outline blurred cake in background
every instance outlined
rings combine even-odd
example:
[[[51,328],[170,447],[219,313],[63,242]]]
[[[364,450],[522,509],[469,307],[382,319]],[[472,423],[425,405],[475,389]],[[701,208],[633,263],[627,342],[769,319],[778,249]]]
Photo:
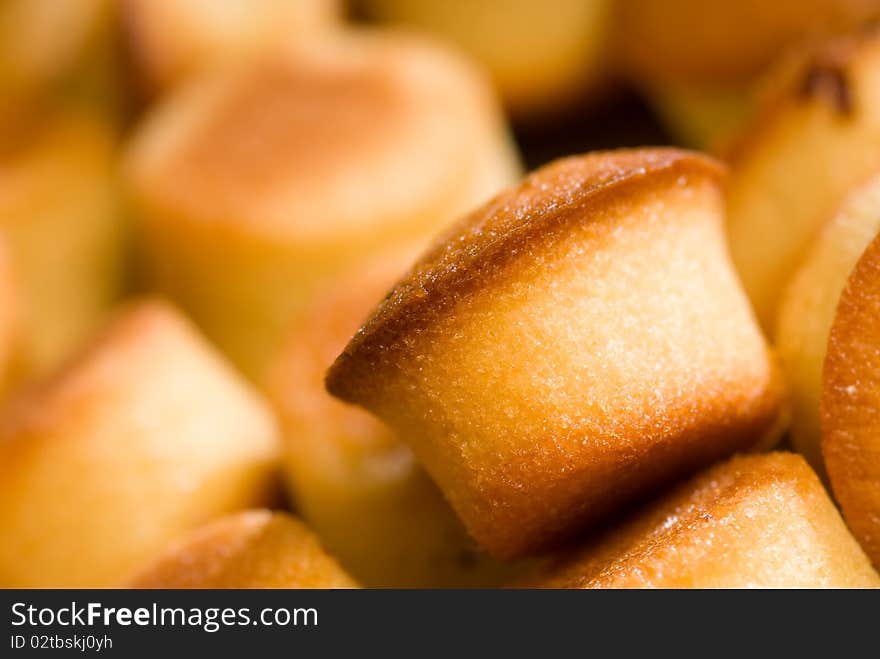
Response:
[[[147,283],[177,300],[246,373],[259,380],[288,328],[318,285],[325,279],[368,254],[397,245],[425,241],[461,213],[485,199],[519,175],[518,160],[494,94],[483,77],[455,53],[424,39],[393,32],[350,32],[292,44],[239,67],[227,69],[187,85],[145,119],[128,153],[126,174],[139,228]]]
[[[880,32],[869,30],[823,42],[784,62],[781,71],[771,70],[763,83],[773,88],[754,117],[745,125],[726,154],[732,170],[726,189],[728,240],[733,261],[763,329],[772,340],[784,289],[801,263],[817,231],[838,209],[848,193],[880,170],[880,114],[876,110],[880,101]]]
[[[0,419],[0,587],[117,587],[180,536],[209,521],[230,512],[273,503],[278,452],[277,427],[268,406],[173,307],[149,299],[125,306],[78,354],[50,377],[12,398]]]

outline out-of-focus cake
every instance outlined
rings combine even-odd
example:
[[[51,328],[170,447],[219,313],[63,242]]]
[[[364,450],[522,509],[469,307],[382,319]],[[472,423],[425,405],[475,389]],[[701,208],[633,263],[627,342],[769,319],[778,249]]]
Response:
[[[733,259],[765,332],[772,334],[783,289],[802,259],[815,233],[843,201],[847,193],[880,169],[880,113],[874,111],[880,101],[880,33],[871,31],[825,43],[791,65],[791,70],[769,74],[780,77],[776,92],[739,139],[730,152],[731,174],[727,195],[729,241]]]
[[[273,493],[279,446],[275,422],[268,407],[175,310],[163,303],[145,300],[125,309],[77,356],[52,377],[12,400],[0,416],[0,585],[8,587],[115,587],[174,539],[209,520],[229,512],[268,503]]]
[[[314,588],[351,588],[358,587],[333,558],[324,551],[315,535],[299,521],[289,515],[265,510],[252,510],[221,518],[195,531],[176,543],[136,576],[130,585],[136,588],[188,589],[271,588],[305,589]]]
[[[55,84],[82,63],[88,52],[109,28],[113,13],[113,0],[4,0],[0,5],[0,111],[6,103],[32,98]]]
[[[179,301],[244,371],[260,382],[287,329],[323,280],[374,251],[424,239],[514,178],[518,165],[496,101],[486,81],[458,56],[430,42],[396,33],[355,32],[291,45],[233,71],[224,71],[185,88],[149,118],[137,137],[128,157],[128,177],[138,217],[149,282]]]

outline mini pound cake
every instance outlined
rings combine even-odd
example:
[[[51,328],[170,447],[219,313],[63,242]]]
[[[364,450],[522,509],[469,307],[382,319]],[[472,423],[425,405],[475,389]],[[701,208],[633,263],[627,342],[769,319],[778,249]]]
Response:
[[[228,64],[284,39],[292,39],[326,30],[338,22],[341,11],[339,0],[194,0],[120,0],[126,46],[138,80],[147,96],[165,91],[186,78],[214,67]]]
[[[356,584],[323,549],[314,534],[300,522],[289,515],[262,510],[252,510],[221,518],[195,531],[174,545],[134,578],[131,587],[154,589],[265,589],[269,588],[308,589],[356,588]]]
[[[784,453],[739,457],[709,469],[602,535],[596,541],[563,560],[529,585],[549,588],[880,588],[880,579],[849,532],[816,475],[799,455]]]
[[[722,227],[721,166],[706,157],[672,148],[602,152],[551,163],[465,218],[432,247],[367,320],[328,372],[327,386],[334,395],[372,410],[409,442],[476,539],[495,556],[510,558],[546,549],[646,491],[715,459],[759,443],[775,427],[780,407],[779,377],[728,259]]]
[[[405,443],[401,442],[387,426],[366,411],[333,398],[324,390],[324,373],[368,313],[416,257],[413,250],[375,256],[324,285],[301,318],[289,331],[280,358],[275,362],[267,389],[278,410],[284,435],[284,474],[296,509],[341,563],[363,584],[370,587],[488,587],[510,580],[516,568],[498,563],[479,551],[450,507]]]
[[[245,372],[261,382],[285,332],[320,282],[370,253],[430,237],[456,216],[485,199],[516,176],[517,163],[495,99],[486,81],[458,56],[421,39],[396,33],[354,32],[291,45],[232,71],[224,71],[185,87],[145,122],[128,155],[127,172],[143,244],[148,282],[178,301]]]
[[[0,416],[0,586],[8,587],[115,587],[177,537],[222,514],[267,503],[272,495],[279,447],[276,427],[269,409],[178,313],[164,303],[143,300],[119,312],[99,335],[75,358],[52,377],[12,400]]]
[[[880,32],[874,29],[839,38],[792,57],[793,62],[771,72],[767,84],[777,88],[728,153],[731,174],[727,191],[728,235],[732,257],[764,330],[772,336],[783,289],[804,257],[814,235],[843,202],[846,195],[880,169],[880,114],[875,109],[880,103]]]
[[[787,381],[792,412],[790,438],[794,447],[807,458],[820,474],[825,473],[821,452],[820,401],[822,390],[822,374],[830,332],[842,291],[852,270],[867,246],[880,231],[880,175],[875,175],[866,183],[855,188],[812,240],[802,262],[783,291],[776,331],[776,346]]]
[[[840,297],[830,334],[824,368],[821,404],[822,451],[832,487],[847,522],[875,565],[880,568],[880,238],[874,238],[855,266]]]

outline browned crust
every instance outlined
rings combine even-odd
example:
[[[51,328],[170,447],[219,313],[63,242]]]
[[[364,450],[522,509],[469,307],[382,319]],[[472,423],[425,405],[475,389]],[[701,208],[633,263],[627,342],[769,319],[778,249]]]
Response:
[[[628,0],[620,3],[612,43],[619,52],[619,68],[637,83],[703,86],[744,84],[763,72],[778,54],[792,47],[859,30],[877,20],[880,8],[875,0],[738,0],[734,2],[707,2],[703,0]]]
[[[795,79],[795,96],[805,100],[821,99],[826,101],[837,111],[842,114],[850,114],[852,110],[852,86],[849,69],[863,46],[868,43],[877,41],[873,31],[867,31],[854,35],[849,35],[830,40],[808,53],[802,69]]]
[[[867,248],[855,267],[841,296],[830,336],[824,367],[821,406],[822,450],[831,484],[847,522],[876,567],[880,567],[880,330],[880,235]]]
[[[374,356],[425,324],[440,310],[446,309],[454,299],[488,280],[488,274],[504,268],[520,256],[538,247],[544,240],[566,226],[601,221],[598,211],[632,195],[663,188],[672,182],[703,178],[720,182],[726,171],[717,160],[694,152],[671,148],[645,148],[599,152],[559,160],[536,171],[518,185],[505,191],[457,223],[430,248],[378,306],[328,371],[326,383],[329,392],[344,400],[355,403],[357,372],[374,367]]]
[[[177,232],[187,226],[232,234],[232,238],[310,246],[330,242],[337,247],[342,234],[349,244],[367,245],[376,240],[377,229],[405,240],[460,205],[488,184],[496,188],[518,174],[518,162],[505,133],[500,109],[485,76],[455,50],[432,39],[402,31],[362,29],[326,35],[274,47],[244,64],[210,73],[170,97],[145,120],[126,151],[124,167],[129,190],[147,228],[173,223]],[[371,181],[397,181],[379,194],[369,188]],[[372,193],[374,203],[364,209],[363,196]],[[367,187],[348,191],[353,180]]]
[[[683,576],[699,571],[699,566],[687,564],[688,548],[699,546],[715,535],[713,528],[724,534],[724,528],[736,528],[742,519],[748,529],[749,508],[756,503],[763,506],[769,501],[777,501],[780,507],[775,513],[784,516],[791,512],[785,501],[797,497],[805,502],[805,509],[821,515],[825,512],[823,501],[827,496],[818,478],[799,454],[779,453],[735,457],[695,476],[645,508],[636,511],[624,522],[597,536],[585,547],[558,558],[554,563],[520,585],[527,587],[552,588],[590,588],[663,586],[664,579],[676,584]],[[725,543],[706,550],[715,561],[721,555],[736,556],[737,547]],[[746,546],[756,541],[746,534],[736,538],[736,545]],[[829,500],[826,509],[834,510]],[[865,563],[865,575],[871,575]]]

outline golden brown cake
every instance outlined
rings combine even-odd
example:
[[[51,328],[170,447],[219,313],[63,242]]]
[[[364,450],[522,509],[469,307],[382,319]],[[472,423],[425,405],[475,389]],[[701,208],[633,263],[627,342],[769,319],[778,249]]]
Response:
[[[324,390],[324,373],[366,315],[416,257],[411,250],[384,255],[351,269],[322,288],[299,322],[288,332],[285,348],[273,368],[268,389],[280,414],[285,437],[284,472],[297,510],[335,556],[363,585],[378,587],[464,587],[497,585],[510,579],[516,568],[495,563],[479,551],[446,501],[405,444],[397,439],[391,430],[366,411],[333,398]]]
[[[296,44],[236,71],[225,72],[187,87],[151,116],[136,139],[128,159],[129,182],[137,208],[150,282],[180,302],[242,369],[260,381],[285,332],[320,282],[371,252],[429,237],[461,212],[484,200],[516,175],[517,164],[493,95],[485,81],[458,57],[423,40],[399,34],[365,32]]]
[[[166,90],[183,79],[208,69],[234,62],[279,41],[323,31],[336,24],[342,9],[340,0],[183,0],[121,0],[126,45],[141,83],[149,94]]]
[[[298,589],[356,588],[356,584],[323,548],[314,534],[300,522],[289,515],[265,510],[252,510],[221,518],[195,531],[168,549],[148,567],[142,570],[130,585],[135,588],[184,589],[219,589],[277,588]]]
[[[806,457],[820,474],[825,474],[821,453],[820,401],[822,389],[822,372],[831,327],[842,291],[853,268],[867,246],[880,231],[880,176],[874,176],[870,181],[850,192],[841,207],[834,213],[813,238],[802,262],[783,291],[776,333],[776,342],[781,362],[787,378],[792,406],[791,440],[796,449]]]
[[[821,403],[822,451],[833,490],[849,526],[875,565],[880,567],[880,333],[880,238],[875,238],[869,245],[852,272],[840,297],[831,331],[824,368]]]
[[[607,40],[610,24],[612,2],[608,0],[517,0],[500,3],[496,0],[445,0],[441,2],[415,2],[411,0],[360,0],[359,4],[373,18],[416,28],[453,42],[488,69],[511,110],[518,115],[529,115],[549,111],[596,86],[608,74]]]
[[[735,458],[710,469],[679,487],[557,564],[528,585],[549,588],[879,588],[880,579],[846,527],[821,484],[802,457],[784,452]]]
[[[783,288],[804,256],[814,234],[842,202],[848,192],[880,169],[880,114],[874,111],[880,101],[880,33],[872,32],[827,42],[785,76],[786,81],[744,134],[731,155],[732,173],[727,194],[731,254],[765,331],[772,333]]]
[[[734,451],[756,445],[776,422],[780,403],[778,381],[765,344],[733,272],[724,243],[720,166],[711,159],[672,148],[604,152],[562,160],[543,168],[459,222],[435,244],[378,307],[328,372],[327,386],[334,395],[372,410],[408,441],[476,539],[494,555],[509,558],[548,548],[647,490]]]
[[[102,121],[84,112],[60,112],[52,114],[38,114],[0,125],[0,233],[8,245],[13,271],[20,289],[22,332],[21,363],[27,374],[41,373],[55,366],[92,331],[116,297],[122,285],[124,228],[118,205],[118,193],[115,177],[115,146],[111,129]]]
[[[224,513],[266,503],[272,491],[279,447],[275,421],[265,404],[174,309],[160,301],[142,301],[126,308],[75,358],[51,378],[11,401],[0,417],[0,587],[114,587],[180,535]]]

